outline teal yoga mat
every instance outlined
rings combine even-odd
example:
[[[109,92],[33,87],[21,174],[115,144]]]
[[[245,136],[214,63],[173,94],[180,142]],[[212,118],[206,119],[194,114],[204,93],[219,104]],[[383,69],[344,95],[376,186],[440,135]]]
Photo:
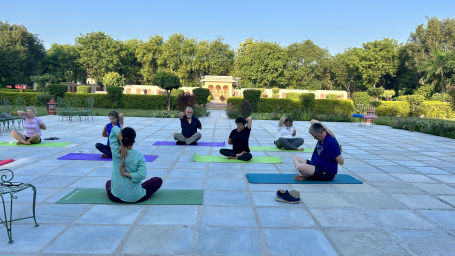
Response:
[[[251,146],[249,147],[251,151],[266,151],[283,152],[297,152],[308,153],[312,153],[314,150],[314,148],[304,148],[304,150],[303,151],[295,150],[284,150],[280,149],[275,146]]]
[[[312,180],[296,181],[293,177],[297,174],[277,174],[255,173],[247,173],[246,176],[249,183],[262,184],[361,184],[363,182],[347,174],[337,174],[332,181],[318,181]]]
[[[0,141],[0,146],[4,146],[19,147],[64,147],[71,144],[72,143],[66,142],[42,142],[37,144],[33,144],[27,145],[21,144],[17,145],[16,142],[10,142]]]
[[[181,190],[161,189],[156,192],[147,200],[143,202],[134,204],[149,205],[201,205],[203,202],[204,190]],[[58,204],[118,204],[120,203],[115,203],[109,200],[106,193],[106,190],[101,188],[76,188],[68,194],[63,197],[56,202]]]
[[[239,163],[271,163],[269,164],[278,163],[282,163],[282,161],[280,157],[259,157],[253,156],[251,160],[249,161],[244,161],[236,159],[230,159],[224,156],[220,156],[200,155],[194,154],[192,159],[196,162],[211,162],[216,163],[214,162]]]

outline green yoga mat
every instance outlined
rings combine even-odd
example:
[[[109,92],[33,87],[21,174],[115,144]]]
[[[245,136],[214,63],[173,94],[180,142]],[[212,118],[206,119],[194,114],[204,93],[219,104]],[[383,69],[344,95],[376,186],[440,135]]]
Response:
[[[271,163],[269,164],[278,163],[282,163],[282,161],[280,157],[259,157],[253,156],[251,160],[249,161],[244,161],[236,159],[228,159],[227,157],[223,156],[218,156],[200,155],[194,154],[192,159],[196,162],[216,162],[237,163]]]
[[[315,150],[312,148],[304,148],[304,150],[303,151],[293,150],[284,150],[280,149],[275,146],[251,146],[249,147],[251,151],[266,151],[283,152],[300,152],[311,153]]]
[[[66,142],[43,142],[36,144],[25,145],[21,144],[17,145],[16,142],[10,142],[0,141],[0,146],[11,146],[16,147],[14,146],[23,147],[64,147],[71,144],[72,143]]]
[[[147,200],[136,204],[147,205],[202,205],[204,192],[203,190],[180,190],[164,189],[160,189]],[[58,204],[120,204],[112,202],[107,196],[106,190],[101,188],[76,188],[68,194],[63,197],[56,202]]]

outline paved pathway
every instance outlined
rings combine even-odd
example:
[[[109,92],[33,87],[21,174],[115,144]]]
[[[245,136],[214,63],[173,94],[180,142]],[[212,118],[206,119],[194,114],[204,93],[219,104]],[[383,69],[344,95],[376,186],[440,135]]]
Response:
[[[455,140],[435,136],[392,129],[384,126],[360,127],[351,123],[327,123],[342,144],[346,164],[340,168],[340,173],[348,173],[364,181],[363,185],[267,185],[249,184],[244,177],[246,172],[293,173],[292,153],[272,152],[254,152],[255,156],[281,156],[284,164],[251,164],[195,163],[191,160],[194,153],[218,155],[218,147],[156,147],[150,145],[157,140],[170,140],[173,133],[179,130],[179,122],[174,119],[161,119],[126,117],[125,125],[136,129],[138,136],[135,148],[146,154],[157,154],[160,158],[147,165],[149,177],[160,176],[165,180],[162,188],[205,189],[204,205],[198,206],[87,205],[61,205],[54,202],[76,187],[103,187],[111,172],[111,163],[86,161],[60,161],[55,158],[71,152],[95,153],[94,143],[106,141],[101,136],[103,125],[108,122],[108,117],[95,117],[94,121],[57,121],[57,116],[44,116],[43,119],[50,130],[44,132],[43,137],[55,136],[73,144],[63,148],[44,148],[0,147],[0,159],[15,158],[16,162],[5,166],[15,170],[15,179],[36,185],[38,189],[37,219],[41,226],[35,229],[30,220],[15,223],[13,227],[14,244],[8,244],[4,227],[0,228],[0,254],[5,255],[111,255],[359,255],[455,255]],[[222,111],[212,111],[210,117],[202,118],[203,130],[203,141],[224,141],[235,125]],[[276,133],[276,121],[254,121],[250,145],[271,145]],[[300,190],[303,203],[296,205],[281,204],[274,200],[274,192],[279,188]],[[19,217],[30,212],[31,194],[20,194],[13,213]],[[297,133],[305,139],[305,146],[314,147],[316,142],[307,132],[310,122],[295,122]],[[8,134],[0,133],[0,141],[11,140]]]

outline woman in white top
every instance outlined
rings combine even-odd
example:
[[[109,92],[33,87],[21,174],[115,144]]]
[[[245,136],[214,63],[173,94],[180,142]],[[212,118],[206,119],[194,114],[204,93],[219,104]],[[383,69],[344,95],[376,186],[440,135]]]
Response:
[[[278,124],[278,134],[276,139],[274,143],[275,143],[276,147],[281,149],[284,150],[296,150],[303,151],[303,150],[304,149],[299,146],[303,145],[304,141],[302,138],[296,137],[295,138],[296,133],[296,129],[293,125],[293,121],[291,117],[286,117],[288,118],[281,117]]]

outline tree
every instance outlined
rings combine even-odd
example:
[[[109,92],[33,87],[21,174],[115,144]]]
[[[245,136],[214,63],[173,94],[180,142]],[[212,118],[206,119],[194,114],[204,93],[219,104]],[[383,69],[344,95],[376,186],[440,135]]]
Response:
[[[173,73],[167,72],[158,72],[154,77],[152,81],[153,84],[158,86],[163,89],[166,90],[167,98],[167,110],[170,111],[170,94],[173,89],[177,89],[182,86],[181,85],[179,77]]]
[[[46,91],[46,85],[49,84],[54,83],[58,80],[52,75],[47,73],[42,75],[32,76],[30,78],[31,80],[38,85],[38,90],[42,89],[44,94]]]
[[[420,80],[422,84],[429,82],[431,82],[431,84],[436,90],[440,89],[441,93],[445,93],[450,86],[455,83],[455,51],[441,51],[437,50],[431,54],[431,58],[421,63],[418,70],[424,74]]]
[[[393,90],[384,90],[384,91],[381,95],[381,97],[388,101],[389,101],[395,96],[396,92],[392,89]]]
[[[231,49],[230,45],[223,43],[221,38],[217,38],[217,39],[209,43],[209,56],[208,74],[221,75],[229,75],[233,69],[234,63],[234,58],[235,54],[233,50]]]
[[[106,74],[105,74],[102,81],[105,86],[110,87],[110,86],[123,87],[125,84],[125,77],[116,72],[110,72]]]
[[[10,84],[23,83],[30,83],[30,76],[40,74],[42,61],[45,55],[45,49],[41,41],[38,36],[28,32],[24,26],[18,25],[11,25],[7,23],[0,22],[0,87]]]
[[[76,82],[77,81],[85,81],[86,77],[85,71],[81,67],[77,61],[78,57],[78,53],[76,47],[66,44],[61,45],[57,44],[52,44],[49,50],[47,50],[45,59],[44,60],[44,73],[48,73],[53,75],[56,79],[58,81]]]
[[[124,75],[125,79],[131,84],[141,84],[143,78],[140,72],[141,65],[136,56],[136,52],[143,43],[142,41],[136,39],[132,39],[123,42],[123,49],[120,53],[121,55],[122,65],[120,66],[119,73]]]
[[[360,53],[361,49],[357,48],[349,48],[344,53],[336,55],[332,63],[331,71],[333,74],[333,79],[336,85],[343,88],[347,91],[349,97],[351,97],[352,93],[361,89],[362,88],[361,79],[361,75],[358,70],[360,59]]]
[[[138,61],[141,65],[140,72],[145,82],[150,83],[157,72],[159,67],[158,60],[160,58],[162,49],[161,48],[163,41],[163,37],[155,35],[157,36],[150,37],[148,41],[144,43],[139,44],[136,50],[136,57]]]
[[[123,87],[125,84],[125,79],[123,76],[116,72],[109,72],[104,75],[103,80],[103,84],[107,87],[106,90],[111,103],[111,107],[117,108],[121,106],[122,105]]]
[[[125,48],[122,43],[113,39],[108,35],[102,32],[92,32],[76,38],[76,46],[79,53],[79,57],[77,60],[85,70],[88,76],[96,81],[96,83],[102,83],[102,80],[105,74],[109,72],[119,72],[122,70],[124,62]]]
[[[286,48],[287,58],[288,61],[286,66],[285,75],[286,79],[290,88],[305,88],[309,81],[314,80],[324,80],[324,65],[323,67],[324,62],[330,55],[327,49],[321,48],[310,40],[306,40],[300,43],[293,43]]]
[[[266,88],[277,87],[284,88],[287,84],[284,78],[284,72],[287,61],[286,51],[280,47],[278,44],[269,42],[256,42],[251,39],[247,39],[244,43],[242,43],[237,51],[237,54],[235,62],[236,74],[242,78],[242,84],[246,87],[259,87],[257,88],[266,87]]]
[[[196,40],[190,38],[186,38],[184,35],[176,33],[170,36],[167,41],[163,44],[161,48],[162,50],[158,60],[158,64],[165,70],[170,71],[176,73],[181,80],[184,85],[194,85],[195,78],[198,78],[193,70],[193,66],[196,50]]]

